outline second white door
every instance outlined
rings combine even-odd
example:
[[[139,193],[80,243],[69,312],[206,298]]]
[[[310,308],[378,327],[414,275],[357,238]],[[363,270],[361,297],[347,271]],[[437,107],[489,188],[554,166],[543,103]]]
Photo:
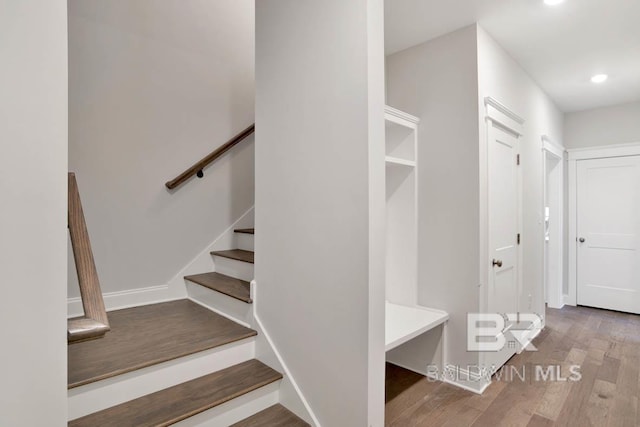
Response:
[[[577,252],[577,304],[640,314],[640,156],[631,156],[603,159],[581,160],[577,162]]]

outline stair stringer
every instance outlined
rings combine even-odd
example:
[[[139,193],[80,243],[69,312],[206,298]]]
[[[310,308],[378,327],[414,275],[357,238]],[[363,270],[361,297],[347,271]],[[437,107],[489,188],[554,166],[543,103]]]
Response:
[[[283,378],[280,382],[279,391],[280,403],[288,409],[314,427],[321,426],[283,359],[279,353],[268,332],[259,318],[256,314],[256,305],[258,297],[254,279],[251,283],[251,292],[252,304],[247,304],[212,290],[194,284],[189,286],[189,299],[206,308],[257,331],[257,336],[254,337],[255,353],[255,358],[283,374]]]
[[[210,252],[217,250],[222,250],[236,247],[238,243],[234,231],[235,229],[252,227],[254,222],[254,206],[253,205],[211,243],[204,248],[166,283],[161,285],[103,294],[107,311],[152,304],[186,298],[188,297],[184,276],[215,270],[215,264]],[[82,301],[78,296],[67,300],[67,310],[69,318],[83,316]]]
[[[315,427],[322,427],[309,403],[304,396],[302,391],[295,380],[265,327],[257,314],[257,307],[259,299],[259,292],[256,292],[256,280],[251,280],[251,296],[253,300],[252,309],[253,320],[251,327],[258,332],[255,342],[256,348],[256,358],[262,362],[283,374],[283,378],[280,385],[280,403],[303,420]]]
[[[254,222],[254,207],[252,206],[239,218],[211,243],[204,248],[183,268],[169,281],[168,287],[172,289],[179,289],[180,294],[188,297],[187,288],[184,277],[210,271],[217,271],[215,263],[211,254],[212,251],[221,250],[236,247],[237,242],[234,230],[238,228],[251,227]]]

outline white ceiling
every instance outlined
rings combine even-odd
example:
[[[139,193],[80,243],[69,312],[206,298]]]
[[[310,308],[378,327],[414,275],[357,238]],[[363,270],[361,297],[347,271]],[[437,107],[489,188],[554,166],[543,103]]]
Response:
[[[561,110],[569,112],[625,103],[640,100],[640,0],[568,0],[557,6],[547,6],[540,0],[385,0],[385,37],[387,55],[477,22],[510,54],[555,101]],[[590,76],[604,72],[610,76],[606,83],[597,85],[590,82]]]

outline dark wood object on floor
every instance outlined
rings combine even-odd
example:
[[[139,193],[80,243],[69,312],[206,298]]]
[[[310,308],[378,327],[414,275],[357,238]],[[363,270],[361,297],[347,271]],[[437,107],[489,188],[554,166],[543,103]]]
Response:
[[[165,183],[166,187],[169,189],[175,189],[195,175],[202,173],[204,168],[216,160],[229,150],[255,132],[255,124],[253,124],[238,134],[221,146],[186,170],[175,178]]]
[[[514,370],[526,370],[525,382],[505,371],[503,378],[495,380],[481,396],[444,383],[430,381],[419,375],[393,365],[387,365],[387,395],[385,425],[402,427],[419,426],[493,427],[500,426],[530,427],[547,426],[563,427],[640,426],[640,414],[638,407],[640,396],[640,316],[590,308],[565,306],[562,310],[547,309],[546,327],[533,342],[539,351],[522,353],[513,357],[507,364]],[[542,380],[534,375],[536,366],[559,368],[564,379],[568,378],[572,364],[580,366],[581,381],[562,381]]]
[[[249,263],[254,263],[254,252],[250,251],[243,250],[237,249],[232,249],[234,250],[214,251],[210,253],[215,256],[219,256],[227,258],[241,261]]]
[[[250,234],[255,234],[255,229],[253,228],[247,228],[243,229],[236,229],[233,231],[237,233]]]
[[[247,303],[252,303],[250,296],[250,284],[248,282],[214,272],[186,276],[185,279],[218,292],[222,293],[231,297]]]
[[[75,344],[68,347],[68,387],[72,388],[188,355],[254,336],[256,331],[249,329],[188,300],[178,300],[169,302],[138,307],[110,312],[112,331],[102,339]]]
[[[74,173],[68,173],[68,225],[71,244],[75,262],[84,313],[84,317],[71,319],[68,322],[68,342],[73,343],[103,337],[110,329],[109,321],[105,307],[84,215],[76,178]]]
[[[222,370],[139,398],[70,422],[69,427],[157,427],[168,426],[219,405],[264,386],[282,379],[282,375],[276,371],[256,360],[251,360]]]
[[[262,411],[244,420],[232,425],[231,427],[309,427],[310,425],[298,417],[290,411],[281,405],[277,404]]]

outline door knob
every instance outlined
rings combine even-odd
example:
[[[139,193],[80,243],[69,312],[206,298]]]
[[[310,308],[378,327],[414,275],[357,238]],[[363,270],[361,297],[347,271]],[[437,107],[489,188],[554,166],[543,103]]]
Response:
[[[580,243],[583,243],[587,240],[583,237],[580,237],[579,240]]]
[[[500,267],[502,267],[503,263],[503,262],[504,261],[500,260],[493,259],[492,263],[495,268],[495,266]]]

